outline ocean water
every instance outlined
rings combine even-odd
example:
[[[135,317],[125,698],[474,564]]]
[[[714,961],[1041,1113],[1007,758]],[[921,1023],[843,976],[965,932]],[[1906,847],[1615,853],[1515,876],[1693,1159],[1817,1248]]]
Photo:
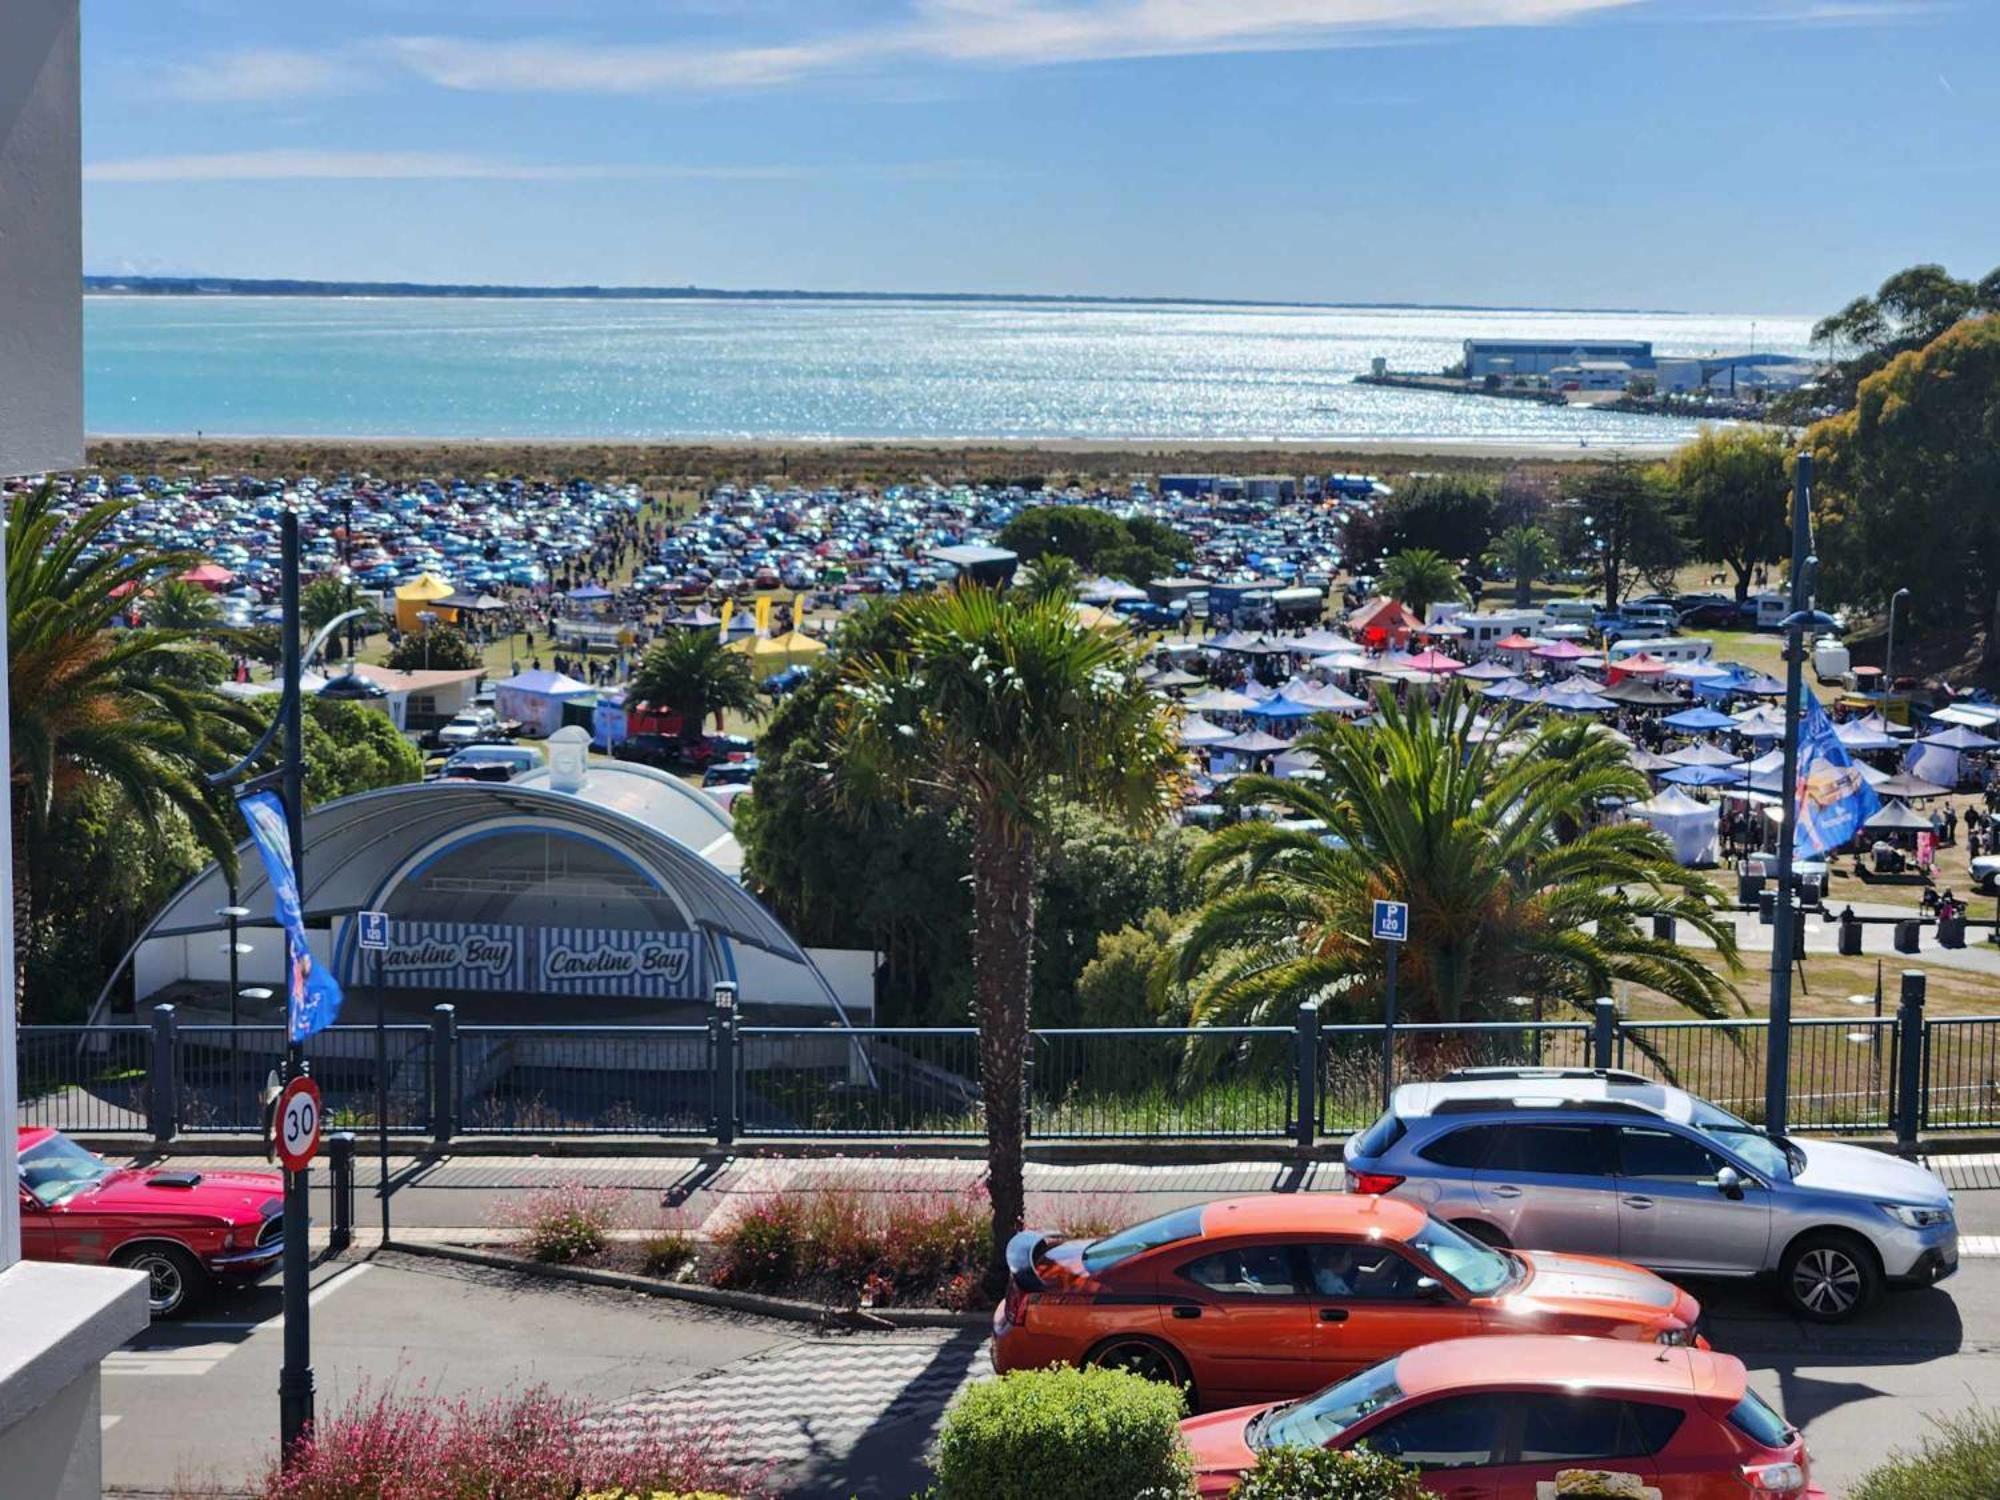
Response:
[[[1650,338],[1660,354],[1750,349],[1806,353],[1807,318],[1144,305],[698,300],[633,301],[91,296],[86,299],[86,412],[92,434],[148,434],[647,439],[698,437],[1461,441],[1502,444],[1674,444],[1694,429],[1690,422],[1353,385],[1377,355],[1397,370],[1435,370],[1456,357],[1464,337]]]

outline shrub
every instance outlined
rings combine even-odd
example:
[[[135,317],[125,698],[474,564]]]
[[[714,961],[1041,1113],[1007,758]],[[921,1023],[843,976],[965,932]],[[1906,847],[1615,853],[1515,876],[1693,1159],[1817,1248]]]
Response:
[[[522,1246],[533,1260],[550,1264],[566,1264],[601,1252],[623,1215],[625,1200],[618,1190],[569,1183],[531,1193],[525,1199],[504,1201],[495,1211],[498,1220],[522,1231]]]
[[[933,1285],[966,1268],[981,1266],[986,1261],[991,1234],[990,1214],[983,1200],[937,1192],[894,1196],[885,1205],[881,1255],[888,1273],[904,1285]]]
[[[700,1430],[657,1424],[633,1428],[592,1424],[581,1404],[538,1388],[477,1403],[363,1392],[300,1442],[289,1468],[268,1472],[261,1487],[262,1500],[428,1500],[475,1496],[509,1500],[567,1500],[581,1492],[746,1495],[764,1487],[764,1474],[729,1457],[721,1447],[726,1438],[707,1423]]]
[[[1937,1418],[1935,1434],[1924,1438],[1915,1453],[1899,1450],[1849,1488],[1850,1500],[1988,1500],[1995,1492],[1995,1476],[2000,1474],[2000,1413],[1981,1407],[1957,1416]]]
[[[717,1285],[767,1290],[778,1289],[791,1281],[799,1262],[802,1208],[796,1199],[778,1194],[748,1207],[716,1237],[722,1257],[715,1276]]]
[[[1307,1447],[1280,1447],[1264,1451],[1249,1474],[1231,1492],[1233,1500],[1430,1500],[1417,1471],[1363,1448],[1346,1453]]]
[[[863,1191],[854,1186],[829,1186],[802,1194],[799,1199],[801,1245],[805,1264],[845,1283],[859,1284],[881,1260],[883,1245],[876,1215]]]
[[[683,1230],[663,1228],[654,1232],[641,1242],[641,1270],[648,1276],[672,1278],[696,1258],[697,1247],[693,1236]]]
[[[1100,1497],[1182,1497],[1191,1494],[1191,1466],[1179,1432],[1180,1392],[1121,1371],[1056,1367],[1040,1371],[1021,1371],[971,1386],[948,1411],[938,1440],[936,1500],[1096,1500]]]

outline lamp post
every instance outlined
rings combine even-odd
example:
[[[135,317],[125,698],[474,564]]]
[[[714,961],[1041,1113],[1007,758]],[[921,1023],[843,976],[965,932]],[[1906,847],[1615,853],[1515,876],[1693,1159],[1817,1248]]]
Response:
[[[250,946],[239,941],[239,922],[250,914],[249,910],[237,904],[237,890],[233,878],[228,883],[229,904],[217,910],[215,914],[228,920],[228,937],[224,948],[228,963],[230,1049],[230,1118],[233,1124],[243,1119],[240,1111],[240,1039],[238,1010],[240,981],[239,960],[241,955],[252,950]]]
[[[1786,686],[1781,787],[1783,816],[1780,831],[1771,964],[1764,1123],[1767,1134],[1782,1135],[1787,1125],[1790,1051],[1791,994],[1794,936],[1798,916],[1793,897],[1794,857],[1798,812],[1797,782],[1806,634],[1809,629],[1831,628],[1835,622],[1811,608],[1811,576],[1818,562],[1811,554],[1811,455],[1801,450],[1796,459],[1792,520],[1790,612],[1781,623],[1785,633]]]
[[[1894,692],[1894,680],[1893,667],[1897,603],[1909,597],[1911,590],[1907,587],[1900,587],[1892,596],[1889,603],[1883,681],[1882,711],[1886,720],[1890,700]]]
[[[303,894],[303,831],[302,664],[358,612],[346,611],[323,626],[303,649],[300,640],[299,517],[289,506],[281,514],[281,695],[278,716],[237,764],[206,778],[213,787],[241,784],[261,790],[276,785],[283,805],[294,880]],[[281,1461],[288,1463],[313,1423],[314,1379],[310,1359],[308,1235],[309,1225],[309,1173],[289,1170],[284,1173],[282,1290],[283,1296],[283,1355],[279,1382]],[[302,1043],[291,1040],[287,1024],[285,1079],[302,1077],[308,1071]],[[281,739],[281,759],[277,772],[252,775],[252,768],[276,739]],[[292,952],[287,938],[287,973],[295,973],[303,955]]]

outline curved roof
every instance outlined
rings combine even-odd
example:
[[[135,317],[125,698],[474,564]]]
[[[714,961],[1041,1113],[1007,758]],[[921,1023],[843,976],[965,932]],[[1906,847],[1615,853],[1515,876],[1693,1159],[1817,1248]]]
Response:
[[[727,811],[687,784],[641,766],[593,766],[581,793],[550,790],[546,768],[512,783],[445,781],[415,783],[363,793],[317,807],[306,814],[303,903],[310,918],[352,913],[376,899],[390,875],[439,838],[459,829],[499,819],[530,825],[544,823],[603,839],[629,851],[671,887],[693,925],[708,932],[807,964],[811,963],[780,923],[737,882],[734,871],[741,858]],[[217,909],[228,905],[228,886],[219,867],[211,866],[171,899],[142,936],[152,938],[218,930]],[[237,902],[260,914],[270,908],[268,881],[247,843],[243,844]]]

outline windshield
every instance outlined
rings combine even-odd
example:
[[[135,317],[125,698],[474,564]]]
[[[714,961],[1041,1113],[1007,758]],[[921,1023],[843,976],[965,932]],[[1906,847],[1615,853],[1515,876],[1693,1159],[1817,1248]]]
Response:
[[[1517,1277],[1516,1263],[1506,1255],[1480,1243],[1453,1227],[1431,1218],[1408,1242],[1440,1270],[1475,1296],[1489,1296],[1499,1291]]]
[[[1776,1178],[1790,1178],[1796,1166],[1788,1146],[1733,1115],[1711,1104],[1698,1100],[1693,1102],[1690,1122],[1762,1174]]]
[[[1349,1427],[1378,1410],[1402,1399],[1404,1394],[1395,1381],[1396,1359],[1390,1359],[1334,1384],[1307,1398],[1277,1409],[1255,1423],[1248,1434],[1253,1447],[1260,1449],[1284,1446],[1324,1447]]]
[[[19,1169],[23,1185],[45,1206],[53,1206],[102,1181],[113,1170],[110,1164],[60,1135],[50,1137],[21,1154]]]
[[[1085,1271],[1095,1274],[1111,1267],[1132,1256],[1180,1240],[1197,1236],[1201,1232],[1202,1207],[1196,1206],[1159,1217],[1093,1242],[1082,1252]]]

